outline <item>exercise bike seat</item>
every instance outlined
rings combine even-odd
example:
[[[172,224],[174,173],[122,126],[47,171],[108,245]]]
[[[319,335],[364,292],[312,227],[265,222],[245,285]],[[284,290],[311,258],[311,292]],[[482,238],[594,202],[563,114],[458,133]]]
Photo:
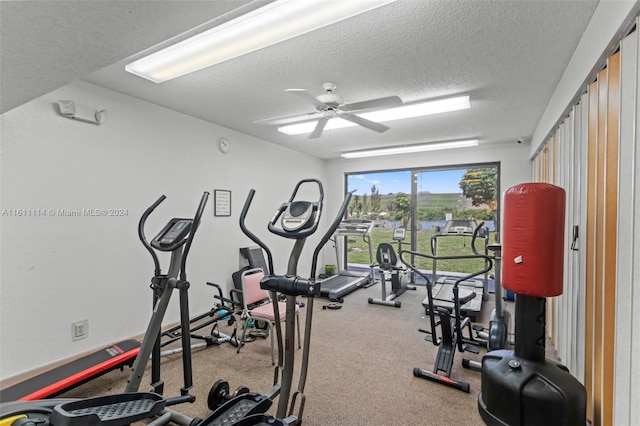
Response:
[[[404,268],[397,266],[398,260],[396,253],[392,245],[388,243],[380,243],[377,248],[376,253],[376,260],[380,268],[381,269],[387,271],[400,270]]]

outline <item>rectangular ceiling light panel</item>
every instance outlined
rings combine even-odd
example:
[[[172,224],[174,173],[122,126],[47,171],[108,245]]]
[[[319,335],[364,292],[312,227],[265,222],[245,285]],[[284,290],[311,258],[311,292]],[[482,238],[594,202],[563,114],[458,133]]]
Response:
[[[465,140],[419,144],[385,148],[360,151],[348,152],[341,154],[342,157],[347,158],[361,158],[377,156],[401,154],[440,150],[477,146],[479,143],[478,139],[473,139],[469,140]]]
[[[190,38],[126,65],[125,70],[156,83],[160,83],[284,41],[393,2],[398,0],[277,0],[262,7]]]
[[[418,117],[470,108],[470,101],[468,95],[456,97],[424,102],[415,103],[389,109],[357,114],[361,117],[376,122],[383,122]],[[317,121],[306,122],[278,127],[278,131],[289,135],[296,135],[310,133],[314,130]],[[324,130],[338,129],[357,125],[348,121],[336,118],[329,121]]]

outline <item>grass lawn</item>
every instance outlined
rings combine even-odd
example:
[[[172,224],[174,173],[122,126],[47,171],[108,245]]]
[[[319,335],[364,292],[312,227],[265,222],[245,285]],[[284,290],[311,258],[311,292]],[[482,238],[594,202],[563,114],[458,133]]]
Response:
[[[438,236],[437,243],[437,256],[472,255],[471,242],[471,236]],[[470,273],[484,269],[484,261],[480,259],[462,259],[458,260],[438,261],[437,266],[437,271],[444,271]],[[362,238],[354,237],[349,237],[347,262],[366,265],[370,263],[367,243]],[[385,242],[391,243],[398,253],[398,243],[392,240],[393,228],[377,227],[373,229],[371,237],[374,260],[377,247],[380,243]],[[417,253],[432,254],[431,245],[433,230],[417,230]],[[422,269],[432,270],[433,266],[432,260],[423,258],[416,258],[417,268]],[[402,248],[410,251],[411,231],[408,231]],[[484,252],[484,240],[478,239],[476,244],[478,251]],[[489,242],[495,242],[495,233],[491,232],[489,236]],[[410,256],[406,255],[405,259],[410,261]]]

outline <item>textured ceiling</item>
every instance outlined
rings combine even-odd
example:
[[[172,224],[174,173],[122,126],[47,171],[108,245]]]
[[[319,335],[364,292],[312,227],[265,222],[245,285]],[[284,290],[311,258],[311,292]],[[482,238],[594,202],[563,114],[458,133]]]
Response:
[[[235,7],[254,8],[257,2],[233,1],[138,1],[0,2],[1,32],[2,112],[74,80],[80,79],[322,158],[334,158],[346,150],[473,137],[479,137],[482,144],[514,143],[519,138],[530,138],[597,5],[597,1],[496,1],[402,0],[314,32],[162,84],[155,84],[124,72],[124,66],[138,53],[207,21],[229,19],[223,13],[239,14]],[[253,124],[255,120],[312,112],[312,105],[283,91],[288,88],[304,88],[316,95],[321,94],[323,82],[336,82],[338,92],[348,103],[397,94],[405,102],[469,93],[472,106],[470,110],[390,122],[390,130],[382,135],[360,127],[327,131],[318,139],[310,140],[304,135],[287,137],[268,125]]]

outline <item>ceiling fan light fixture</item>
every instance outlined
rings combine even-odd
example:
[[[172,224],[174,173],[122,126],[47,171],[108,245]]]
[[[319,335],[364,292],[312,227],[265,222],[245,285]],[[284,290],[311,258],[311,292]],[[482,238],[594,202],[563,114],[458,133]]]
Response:
[[[342,157],[348,159],[400,154],[413,153],[429,151],[450,149],[476,146],[480,143],[478,139],[471,139],[467,140],[462,140],[441,142],[437,142],[420,144],[400,146],[386,148],[347,152],[341,154]]]
[[[470,108],[470,100],[468,95],[414,103],[388,109],[356,114],[365,119],[375,122],[382,122],[398,120],[468,109]],[[292,124],[278,127],[279,132],[289,135],[297,135],[311,133],[314,129],[317,121],[304,121],[306,122]],[[329,130],[349,127],[355,125],[354,123],[340,119],[333,119],[326,125],[325,130]]]
[[[137,60],[125,66],[126,71],[156,83],[160,83],[293,38],[393,2],[398,0],[335,1],[317,0],[277,0],[260,8]]]

